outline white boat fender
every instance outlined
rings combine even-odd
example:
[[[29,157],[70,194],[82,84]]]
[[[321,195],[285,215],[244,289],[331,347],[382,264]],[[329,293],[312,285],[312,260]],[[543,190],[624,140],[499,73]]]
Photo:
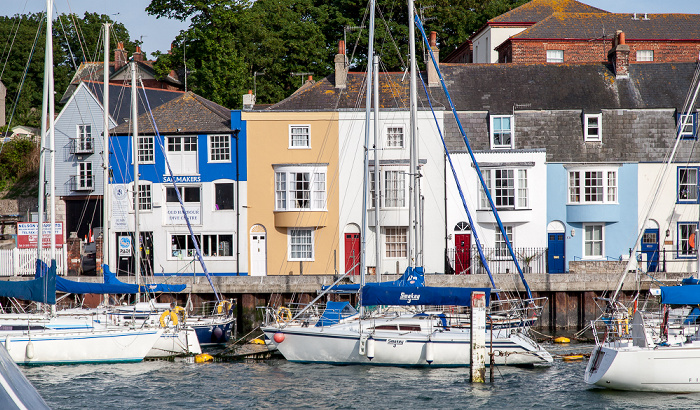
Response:
[[[371,361],[375,356],[375,339],[373,339],[371,335],[367,340],[366,354],[367,358]]]
[[[25,354],[27,359],[33,359],[34,357],[34,346],[32,341],[30,340],[27,344]]]
[[[361,356],[365,356],[366,354],[366,345],[368,337],[368,335],[364,334],[363,333],[360,337],[358,350],[358,354]]]
[[[10,349],[10,335],[6,336],[4,344],[5,348],[9,353]]]
[[[434,345],[431,339],[429,339],[425,346],[425,358],[427,363],[431,365],[434,360]]]

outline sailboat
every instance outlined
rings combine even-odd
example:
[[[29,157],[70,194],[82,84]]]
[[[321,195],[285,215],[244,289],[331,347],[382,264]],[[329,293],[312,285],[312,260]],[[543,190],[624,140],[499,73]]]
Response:
[[[633,305],[629,307],[622,303],[618,297],[628,272],[637,271],[636,258],[631,257],[612,297],[605,300],[606,310],[601,318],[591,323],[596,344],[585,371],[584,379],[586,383],[600,387],[621,390],[673,393],[700,392],[700,324],[697,320],[700,313],[700,287],[697,280],[685,279],[679,286],[662,286],[651,293],[660,297],[660,311],[654,311],[638,308],[637,295]],[[678,124],[675,143],[653,190],[654,197],[644,218],[632,254],[638,249],[647,222],[660,193],[682,138],[682,131],[690,126],[689,115],[683,115]],[[699,59],[689,96],[692,95],[683,112],[693,112],[700,88],[698,77],[700,70]],[[691,247],[698,249],[697,238]],[[700,272],[700,252],[698,258],[698,272]],[[699,237],[697,229],[692,236]]]
[[[409,266],[403,276],[395,282],[366,283],[364,275],[366,270],[364,237],[367,227],[367,214],[363,214],[360,258],[359,313],[347,302],[327,302],[324,311],[317,310],[315,303],[328,293],[339,289],[338,284],[349,273],[355,271],[354,266],[302,310],[295,312],[286,307],[267,310],[266,324],[261,326],[269,347],[278,350],[288,361],[318,363],[445,367],[468,366],[470,362],[471,336],[467,312],[473,291],[485,292],[489,303],[491,288],[439,288],[424,286],[423,268],[416,265],[420,235],[415,220],[418,192],[416,180],[419,174],[418,170],[416,133],[417,99],[415,48],[415,28],[413,22],[413,2],[409,1],[409,33],[410,49],[411,169],[412,193],[409,207],[410,245]],[[515,324],[507,322],[513,317],[505,317],[503,322],[488,327],[486,331],[487,347],[499,352],[494,364],[522,364],[549,363],[552,356],[520,330],[528,322],[518,318]],[[378,64],[375,56],[374,70],[368,68],[366,120],[369,124],[371,101],[370,84],[374,76],[374,89],[377,90]],[[369,176],[368,149],[364,153],[364,174],[363,209],[366,209]],[[373,58],[374,14],[374,2],[370,1],[369,56]],[[365,147],[370,147],[368,124],[365,133]],[[445,311],[442,306],[452,306],[456,311]],[[378,306],[387,306],[383,309],[369,308]]]

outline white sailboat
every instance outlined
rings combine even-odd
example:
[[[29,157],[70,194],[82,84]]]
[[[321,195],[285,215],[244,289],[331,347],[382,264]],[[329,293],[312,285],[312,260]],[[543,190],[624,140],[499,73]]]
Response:
[[[661,297],[661,311],[654,312],[637,309],[637,304],[628,308],[617,299],[628,272],[636,270],[636,258],[631,257],[614,294],[610,299],[604,299],[607,303],[607,310],[599,320],[593,322],[592,327],[596,342],[584,375],[585,382],[600,387],[621,390],[674,393],[700,392],[700,327],[697,322],[698,310],[692,307],[700,305],[700,287],[695,280],[685,280],[681,286],[662,287],[656,290]],[[657,200],[682,138],[681,132],[688,126],[689,115],[681,116],[677,130],[675,143],[654,190],[654,197],[642,223],[632,254],[638,249],[648,219]],[[696,68],[694,83],[690,88],[692,97],[683,112],[688,113],[694,110],[700,86],[698,79],[700,64]],[[700,255],[698,255],[698,268],[700,273]],[[697,230],[694,237],[700,237]],[[694,247],[698,250],[698,241]]]
[[[419,174],[417,157],[416,122],[417,105],[414,14],[413,2],[409,1],[410,80],[411,140],[411,197],[409,201],[409,268],[401,279],[392,283],[365,284],[365,245],[367,217],[363,214],[360,268],[360,312],[355,311],[347,302],[328,302],[323,312],[315,310],[314,303],[322,297],[323,293],[298,313],[283,307],[267,311],[266,325],[262,326],[269,348],[275,348],[289,361],[318,363],[445,367],[468,366],[470,362],[471,336],[465,310],[459,307],[452,313],[440,309],[446,305],[468,306],[472,290],[485,291],[489,296],[491,289],[433,288],[422,286],[423,278],[422,268],[415,266],[421,255],[419,248],[420,232],[416,221],[418,197],[417,180]],[[514,316],[504,316],[499,319],[494,315],[495,322],[486,330],[487,349],[498,351],[495,364],[522,364],[549,363],[552,356],[520,330],[530,322],[524,315],[511,322]],[[374,89],[377,90],[377,64],[375,56],[374,71],[368,69],[366,120],[369,124],[371,101],[370,85],[374,77]],[[374,2],[370,1],[369,58],[373,58],[374,14]],[[367,209],[368,152],[364,150],[364,174],[363,209]],[[391,305],[388,309],[365,311],[365,306]],[[365,147],[369,147],[369,125],[365,133]],[[327,291],[331,289],[344,278],[344,274]],[[435,310],[425,310],[429,306],[435,306]]]

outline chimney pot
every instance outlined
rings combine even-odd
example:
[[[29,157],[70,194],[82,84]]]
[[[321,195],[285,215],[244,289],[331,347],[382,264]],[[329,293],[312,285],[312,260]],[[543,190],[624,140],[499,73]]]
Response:
[[[426,68],[428,80],[428,87],[435,87],[440,85],[439,78],[437,71],[428,53],[426,63]],[[434,31],[430,32],[429,41],[430,48],[435,59],[439,64],[439,50],[436,44],[437,33]]]
[[[252,89],[251,91],[250,89],[248,92],[249,95],[252,95],[253,93]]]
[[[345,42],[342,40],[340,40],[338,44],[338,54],[345,54]]]
[[[308,81],[311,82],[313,81],[313,76],[311,75],[308,76]]]
[[[347,76],[347,62],[345,52],[345,42],[341,39],[338,44],[338,54],[336,54],[334,59],[335,71],[335,88],[339,88],[342,89],[346,88]]]
[[[625,41],[625,33],[621,31],[619,34],[619,44],[622,45],[626,44]]]
[[[431,48],[436,46],[436,40],[437,34],[435,31],[431,31],[430,34],[429,40],[429,44]]]

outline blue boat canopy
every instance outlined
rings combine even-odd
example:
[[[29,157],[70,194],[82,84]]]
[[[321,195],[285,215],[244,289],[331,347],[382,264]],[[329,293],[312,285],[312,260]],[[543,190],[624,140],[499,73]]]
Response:
[[[490,300],[491,288],[468,288],[446,287],[419,287],[397,286],[367,286],[362,289],[362,298],[361,302],[363,306],[388,305],[440,305],[471,306],[471,296],[473,291],[480,291],[485,293],[486,297],[486,306],[490,305]]]
[[[52,304],[56,304],[56,267],[54,262],[50,270],[43,262],[37,260],[35,279],[31,280],[17,281],[4,281],[0,282],[0,296],[5,297],[9,297],[42,303]],[[40,273],[45,272],[45,274]]]
[[[396,287],[400,286],[419,287],[425,286],[424,271],[423,267],[412,268],[408,266],[403,275],[395,281],[377,282],[366,282],[365,285],[369,287],[374,286],[392,286]],[[329,291],[335,293],[358,293],[360,288],[360,284],[344,284],[335,286]],[[325,290],[329,288],[328,286],[324,286],[321,290]]]
[[[104,276],[104,283],[94,283],[78,282],[59,277],[56,278],[56,290],[67,293],[80,294],[136,294],[139,290],[139,286],[122,282],[117,279],[114,273],[112,273],[107,265],[102,265]],[[183,291],[187,286],[183,284],[177,285],[157,284],[141,285],[141,292],[155,293],[156,292],[175,293]]]
[[[326,326],[339,323],[341,319],[351,316],[357,313],[355,309],[347,301],[339,302],[330,301],[326,303],[326,308],[315,326],[317,327]]]
[[[694,284],[692,285],[660,287],[661,291],[661,303],[675,305],[700,305],[700,285]]]

